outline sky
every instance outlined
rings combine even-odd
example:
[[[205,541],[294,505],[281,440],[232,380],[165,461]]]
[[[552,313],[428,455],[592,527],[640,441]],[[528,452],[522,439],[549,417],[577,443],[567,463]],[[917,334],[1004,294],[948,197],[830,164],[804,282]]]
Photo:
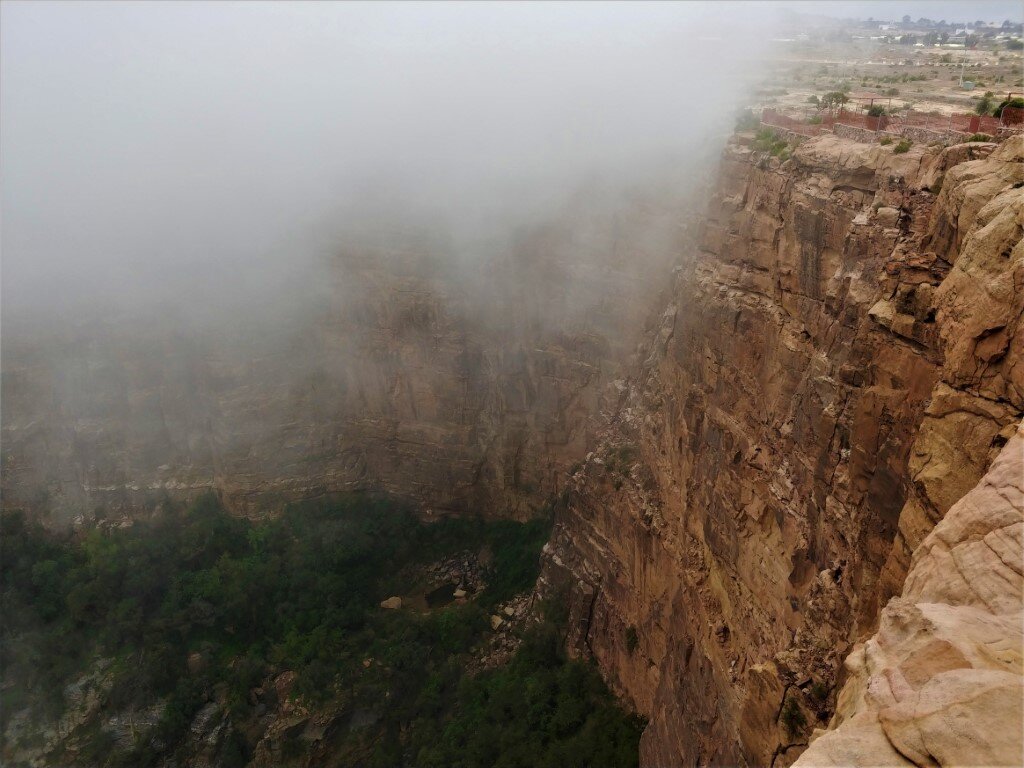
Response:
[[[941,20],[966,22],[981,19],[987,22],[1001,22],[1007,19],[1019,23],[1024,20],[1024,3],[1004,0],[825,0],[792,0],[781,4],[796,11],[812,12],[837,18],[873,18],[885,20],[899,20],[906,14],[914,20],[924,17],[937,21]]]

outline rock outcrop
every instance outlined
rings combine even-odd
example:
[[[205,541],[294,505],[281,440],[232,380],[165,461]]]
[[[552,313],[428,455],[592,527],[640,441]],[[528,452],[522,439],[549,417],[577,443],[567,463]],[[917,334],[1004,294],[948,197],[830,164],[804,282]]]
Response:
[[[903,592],[882,610],[878,632],[864,644],[858,644],[845,662],[849,677],[839,696],[830,731],[816,738],[796,766],[904,765],[939,766],[963,765],[1016,766],[1024,764],[1024,635],[1024,423],[978,485],[953,506],[915,552]]]
[[[571,648],[594,656],[614,687],[650,720],[640,746],[643,765],[791,764],[834,713],[843,660],[856,641],[876,631],[880,606],[901,590],[912,552],[949,510],[984,474],[1023,414],[1024,284],[1024,136],[993,146],[915,147],[905,154],[825,135],[802,144],[785,164],[754,151],[741,137],[725,150],[719,187],[710,203],[701,244],[678,278],[660,327],[642,351],[643,362],[620,390],[596,449],[573,478],[547,550],[540,589],[569,596]]]

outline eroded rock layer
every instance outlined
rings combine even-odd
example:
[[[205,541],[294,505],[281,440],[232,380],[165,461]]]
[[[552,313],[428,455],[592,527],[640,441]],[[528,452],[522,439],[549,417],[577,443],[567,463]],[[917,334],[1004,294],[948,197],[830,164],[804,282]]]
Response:
[[[676,281],[673,297],[635,375],[621,383],[599,446],[570,481],[567,501],[546,551],[542,590],[566,592],[570,602],[570,645],[594,656],[614,686],[651,720],[640,745],[644,765],[789,764],[805,749],[812,730],[831,718],[842,661],[854,642],[875,630],[880,605],[901,590],[912,552],[956,501],[978,482],[1024,413],[1024,244],[1024,136],[994,146],[914,147],[907,153],[827,136],[805,142],[785,164],[756,153],[740,138],[728,147],[699,248]]]

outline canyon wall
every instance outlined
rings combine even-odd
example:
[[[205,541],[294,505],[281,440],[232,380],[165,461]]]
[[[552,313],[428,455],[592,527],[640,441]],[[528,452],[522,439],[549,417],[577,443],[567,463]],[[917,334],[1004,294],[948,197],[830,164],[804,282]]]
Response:
[[[900,592],[914,551],[946,513],[984,474],[1024,414],[1024,188],[1024,136],[999,145],[915,146],[907,153],[826,135],[803,143],[785,163],[757,152],[741,135],[728,146],[698,246],[677,275],[672,298],[629,380],[616,382],[596,449],[572,476],[545,555],[540,590],[569,599],[569,647],[596,658],[611,684],[650,720],[640,745],[645,765],[745,764],[789,765],[834,714],[843,660],[856,642],[876,630],[880,607]]]
[[[509,242],[482,254],[453,255],[444,239],[409,228],[340,245],[308,301],[286,297],[273,322],[259,319],[259,308],[212,329],[157,317],[135,322],[113,317],[50,329],[5,330],[3,350],[2,485],[5,507],[24,507],[56,524],[137,514],[169,497],[182,498],[213,488],[239,514],[259,515],[296,499],[355,489],[383,491],[416,504],[425,514],[470,513],[522,518],[539,513],[558,491],[569,466],[585,454],[592,435],[587,423],[607,383],[628,360],[683,239],[680,199],[659,192],[584,191],[546,222],[506,236]]]

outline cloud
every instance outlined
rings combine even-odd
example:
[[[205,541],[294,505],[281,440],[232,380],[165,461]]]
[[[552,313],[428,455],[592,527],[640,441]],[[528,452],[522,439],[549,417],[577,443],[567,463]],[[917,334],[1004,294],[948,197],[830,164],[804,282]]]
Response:
[[[374,209],[379,227],[399,226],[411,210],[473,240],[502,232],[554,205],[591,173],[639,178],[667,158],[715,158],[718,146],[703,143],[730,127],[738,92],[753,70],[769,11],[762,7],[685,4],[238,3],[83,3],[4,3],[2,31],[2,129],[3,299],[5,315],[195,303],[246,304],[252,287],[272,285],[310,269]]]

